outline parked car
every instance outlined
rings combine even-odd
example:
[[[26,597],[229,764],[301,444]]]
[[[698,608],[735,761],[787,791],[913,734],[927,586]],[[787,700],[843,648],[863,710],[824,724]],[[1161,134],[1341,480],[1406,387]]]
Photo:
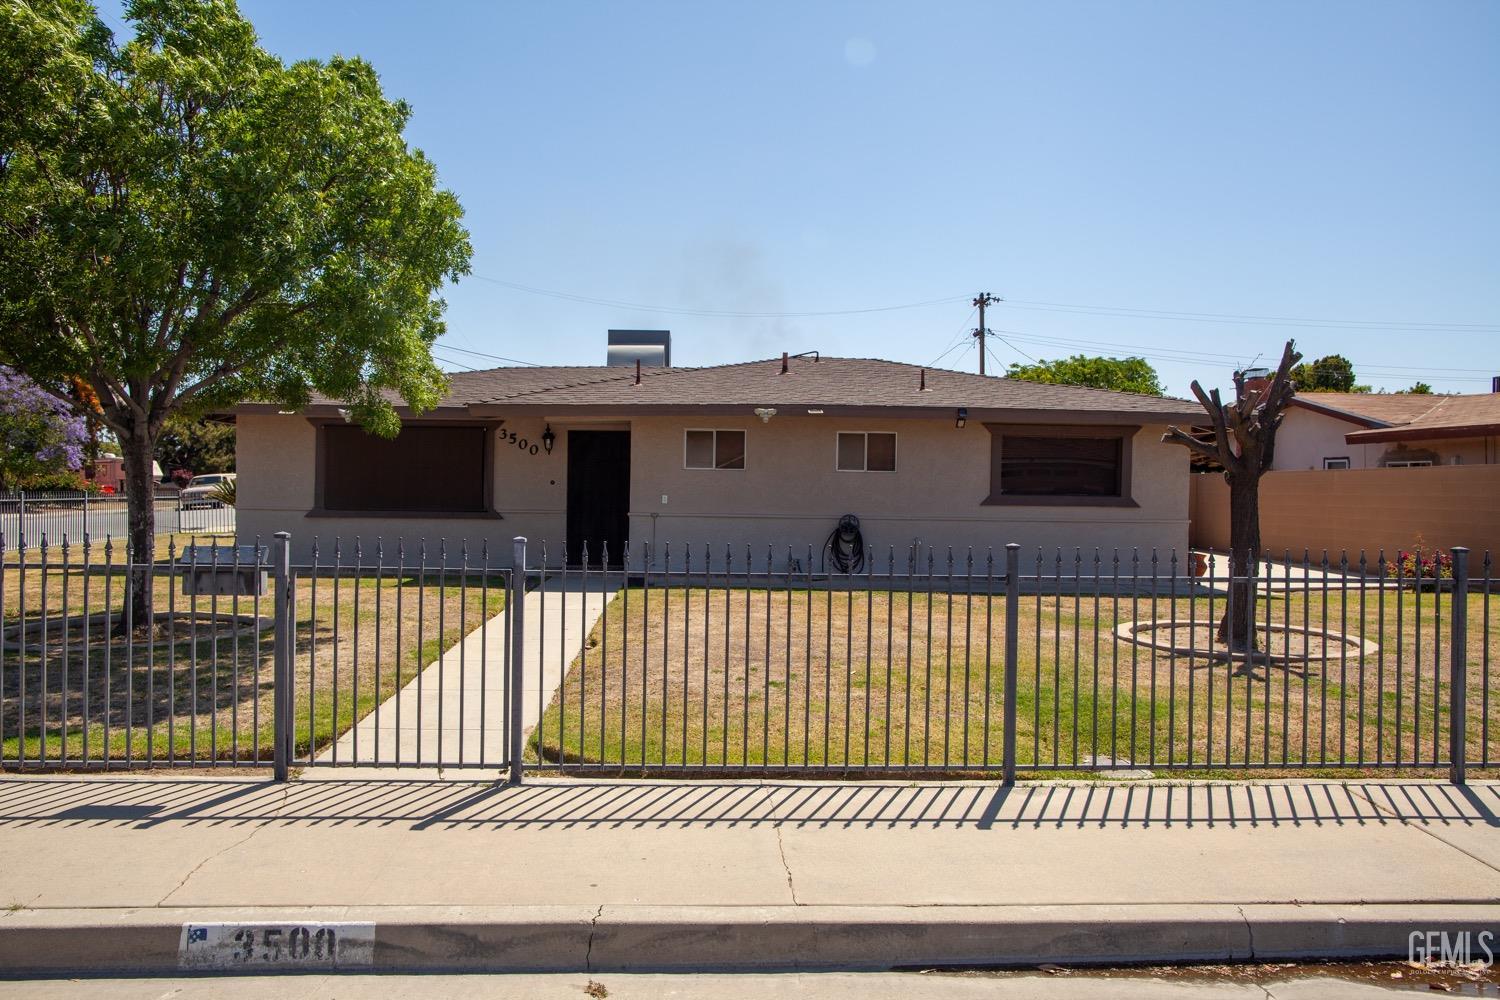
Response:
[[[216,493],[221,485],[234,483],[237,476],[233,473],[195,475],[181,491],[180,500],[183,509],[191,509],[203,507],[216,508],[225,506]]]

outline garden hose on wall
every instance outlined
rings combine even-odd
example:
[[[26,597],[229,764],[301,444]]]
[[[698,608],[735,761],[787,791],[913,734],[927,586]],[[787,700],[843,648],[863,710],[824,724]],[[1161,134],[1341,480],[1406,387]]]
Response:
[[[825,573],[831,563],[835,571],[844,574],[859,573],[864,567],[866,558],[864,541],[858,517],[852,514],[845,514],[840,518],[837,526],[828,538],[823,551]]]

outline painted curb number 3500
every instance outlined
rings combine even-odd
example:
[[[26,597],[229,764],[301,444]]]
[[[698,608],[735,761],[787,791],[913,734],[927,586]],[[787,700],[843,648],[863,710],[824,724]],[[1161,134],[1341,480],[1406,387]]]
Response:
[[[345,967],[370,965],[373,958],[374,924],[369,922],[332,922],[308,924],[240,923],[186,923],[182,929],[179,957],[180,967],[225,969],[250,965],[292,967]]]
[[[258,961],[276,963],[283,961],[283,947],[287,959],[294,961],[312,960],[321,962],[325,959],[336,961],[337,935],[333,927],[321,927],[314,931],[302,926],[287,929],[271,927],[260,930],[245,928],[235,932],[231,939],[239,945],[238,953],[242,962]]]

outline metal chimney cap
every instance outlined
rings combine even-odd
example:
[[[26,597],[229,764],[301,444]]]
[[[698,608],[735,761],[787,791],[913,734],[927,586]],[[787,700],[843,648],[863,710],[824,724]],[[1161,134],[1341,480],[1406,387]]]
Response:
[[[638,361],[645,367],[670,367],[670,330],[620,330],[612,329],[608,331],[607,365],[611,367],[631,367]]]

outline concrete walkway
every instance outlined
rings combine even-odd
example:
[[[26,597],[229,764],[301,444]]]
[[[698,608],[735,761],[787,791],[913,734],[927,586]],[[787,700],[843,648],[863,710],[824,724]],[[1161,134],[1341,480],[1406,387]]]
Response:
[[[503,760],[502,723],[506,716],[506,633],[503,613],[491,618],[462,639],[318,756],[317,763],[420,764],[440,769],[457,764]],[[530,589],[523,597],[525,670],[524,674],[523,735],[530,735],[574,658],[618,587],[616,582],[590,579],[586,588],[576,576],[565,581],[550,578],[545,589]],[[318,768],[308,768],[310,778],[325,773]]]
[[[362,921],[374,926],[371,968],[581,970],[885,968],[908,965],[1269,959],[1321,955],[1405,955],[1411,930],[1500,930],[1500,786],[1485,781],[1462,788],[1431,781],[1295,781],[1246,784],[930,783],[687,782],[549,779],[517,787],[456,781],[317,781],[276,785],[259,778],[91,777],[0,779],[0,969],[175,968],[185,924]]]

